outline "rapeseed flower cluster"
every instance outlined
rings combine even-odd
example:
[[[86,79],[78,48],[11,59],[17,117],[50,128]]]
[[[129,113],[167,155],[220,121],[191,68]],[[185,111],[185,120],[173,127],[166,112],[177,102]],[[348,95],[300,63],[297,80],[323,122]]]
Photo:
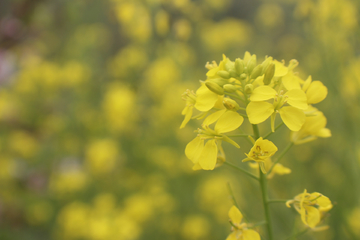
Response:
[[[298,66],[297,60],[292,60],[286,65],[284,61],[278,61],[268,56],[259,64],[256,56],[246,52],[243,58],[238,58],[233,61],[224,55],[219,64],[214,61],[204,66],[208,69],[205,80],[200,80],[200,86],[196,91],[186,90],[183,96],[185,107],[182,112],[185,117],[180,128],[184,128],[191,119],[202,120],[201,128],[196,130],[196,137],[188,143],[185,149],[185,155],[194,163],[193,170],[211,170],[224,164],[232,166],[252,177],[260,182],[265,212],[267,230],[269,239],[272,239],[272,231],[269,206],[270,200],[267,195],[266,182],[276,174],[282,175],[291,173],[291,169],[284,167],[279,162],[292,145],[305,143],[314,140],[318,137],[326,138],[332,136],[330,130],[326,128],[326,119],[323,113],[313,106],[326,98],[328,90],[320,81],[313,81],[311,75],[304,81],[294,69]],[[325,213],[333,207],[328,198],[318,193],[309,194],[305,192],[286,202],[288,208],[292,204],[301,217],[303,223],[313,229],[320,223]],[[242,162],[252,161],[251,167],[259,169],[258,175],[254,175],[243,169],[226,162],[225,152],[223,148],[223,142],[227,142],[239,149],[239,143],[229,137],[246,137],[253,145]],[[227,240],[256,240],[261,239],[259,233],[252,229],[245,223],[241,223],[243,216],[237,207],[233,206],[230,210],[229,215],[233,233],[228,236]],[[267,139],[282,123],[291,131],[289,144],[277,157],[276,161],[272,162],[271,158],[275,157],[278,149],[274,142]],[[258,125],[264,122],[270,117],[270,133],[264,136],[260,135]],[[252,126],[253,134],[247,134],[240,128],[246,119]],[[280,115],[281,123],[275,127],[276,115]],[[234,131],[241,132],[241,134],[228,134]]]

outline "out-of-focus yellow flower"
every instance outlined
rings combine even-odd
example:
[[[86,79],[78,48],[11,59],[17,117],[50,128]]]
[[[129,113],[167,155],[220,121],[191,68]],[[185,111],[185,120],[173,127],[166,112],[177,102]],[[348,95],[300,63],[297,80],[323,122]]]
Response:
[[[228,236],[226,240],[260,240],[260,235],[254,230],[248,228],[248,224],[246,223],[241,223],[243,218],[243,216],[239,210],[236,206],[232,206],[230,210],[229,211],[229,215],[230,221],[232,225],[232,230],[233,232]]]
[[[187,145],[185,151],[186,156],[196,165],[199,165],[202,169],[207,170],[213,170],[216,164],[218,151],[218,141],[223,140],[228,142],[232,144],[237,147],[239,147],[237,144],[225,135],[222,133],[226,133],[237,129],[241,125],[243,121],[243,117],[237,113],[232,111],[225,111],[227,112],[218,111],[211,115],[206,119],[203,124],[203,129],[198,129],[198,136],[189,143]],[[214,130],[213,130],[207,126],[211,124],[217,120]],[[204,139],[212,139],[207,141],[204,146]]]
[[[131,37],[133,41],[140,42],[146,42],[150,38],[152,29],[150,16],[149,11],[141,2],[137,1],[123,1],[116,4],[116,13],[119,21],[123,26],[122,30],[130,37]]]
[[[305,115],[303,111],[308,108],[306,94],[302,90],[298,89],[292,89],[285,92],[282,89],[278,92],[272,88],[268,86],[262,86],[255,88],[250,97],[251,102],[247,106],[246,110],[249,120],[253,124],[258,124],[263,122],[271,116],[271,125],[272,131],[274,131],[275,119],[276,113],[279,113],[281,118],[285,124],[290,130],[294,131],[298,131],[305,122]],[[270,99],[274,99],[273,104],[264,101]],[[282,106],[286,103],[291,106]]]
[[[61,230],[59,234],[61,234],[62,239],[70,239],[87,238],[88,234],[89,227],[88,222],[90,210],[89,206],[83,203],[79,202],[72,202],[61,209],[61,210],[57,217],[57,221],[59,225]]]
[[[0,180],[3,181],[13,179],[16,173],[16,163],[14,160],[4,156],[1,156],[0,161]]]
[[[186,217],[184,221],[182,226],[181,233],[185,239],[195,239],[193,240],[201,239],[205,238],[207,236],[210,229],[210,226],[208,221],[205,217],[196,215],[193,215]]]
[[[26,218],[29,223],[33,225],[38,225],[43,223],[49,220],[53,212],[53,209],[50,203],[45,201],[39,201],[35,203],[30,205],[26,208]]]
[[[109,61],[108,67],[110,74],[114,76],[114,77],[123,78],[131,76],[135,73],[136,74],[139,70],[144,68],[144,67],[148,62],[148,57],[145,48],[140,44],[129,44],[120,50],[110,62]]]
[[[36,154],[39,148],[38,142],[33,136],[28,133],[24,131],[13,131],[9,139],[9,143],[10,147],[15,153],[28,160]]]
[[[62,76],[62,84],[67,87],[74,87],[88,80],[91,74],[90,68],[89,70],[88,67],[81,63],[76,61],[68,61],[62,69],[61,74],[62,72],[61,78]]]
[[[217,52],[224,52],[225,50],[234,46],[243,45],[249,42],[251,38],[251,28],[245,22],[238,19],[233,19],[229,18],[225,19],[218,23],[211,22],[205,23],[201,31],[201,38],[207,48]]]
[[[327,120],[323,113],[319,111],[315,108],[310,106],[308,110],[310,115],[311,116],[307,116],[304,124],[299,131],[293,132],[291,132],[291,141],[295,143],[296,144],[301,144],[309,142],[314,140],[320,137],[326,138],[331,136],[331,131],[327,128],[326,127]]]
[[[359,237],[360,237],[360,208],[358,207],[354,209],[353,209],[347,217],[347,221],[349,225],[350,226],[352,231]]]
[[[155,25],[157,33],[161,36],[162,36],[166,35],[169,30],[169,16],[167,12],[163,10],[161,10],[157,12],[155,16]]]
[[[139,194],[132,195],[126,198],[125,201],[124,212],[125,214],[133,219],[137,222],[143,222],[149,219],[154,213],[153,201],[152,201],[151,197],[145,194],[143,194],[139,193]]]
[[[293,204],[294,207],[301,216],[301,219],[304,224],[312,228],[319,224],[321,220],[322,213],[329,211],[333,206],[330,200],[325,196],[317,192],[311,193],[307,193],[306,188],[303,193],[298,195],[292,200],[287,201],[286,204],[287,207],[291,207],[290,204]]]
[[[97,140],[93,142],[87,147],[86,152],[86,161],[87,165],[92,173],[98,174],[102,174],[107,173],[112,170],[113,170],[118,160],[119,154],[118,147],[115,141],[108,139],[104,139],[100,140]]]
[[[111,84],[106,91],[102,105],[103,110],[106,118],[109,124],[110,129],[116,132],[120,132],[127,131],[130,129],[132,129],[137,119],[136,102],[136,96],[134,92],[128,87],[117,84]]]
[[[163,57],[153,61],[148,67],[144,74],[146,79],[146,83],[148,87],[148,91],[154,99],[160,100],[165,91],[168,91],[169,86],[177,82],[181,77],[181,73],[178,66],[172,58],[167,57]]]
[[[64,170],[57,173],[52,174],[51,178],[50,179],[49,186],[50,190],[59,196],[63,197],[67,195],[81,190],[87,185],[88,181],[88,176],[83,170],[76,168],[72,168],[68,169],[64,169]]]
[[[284,13],[281,7],[277,4],[270,3],[268,4],[264,3],[266,4],[261,4],[256,15],[256,23],[258,24],[267,30],[270,30],[276,27],[280,27],[284,24],[283,19],[284,21]]]
[[[181,40],[186,41],[190,38],[192,31],[192,27],[190,22],[186,19],[181,19],[175,22],[173,27],[175,32],[176,37]]]

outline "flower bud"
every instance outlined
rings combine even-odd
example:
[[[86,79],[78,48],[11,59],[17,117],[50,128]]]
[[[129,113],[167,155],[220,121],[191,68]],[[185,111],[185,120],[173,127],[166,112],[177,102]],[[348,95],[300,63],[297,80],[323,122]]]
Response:
[[[245,80],[247,78],[247,74],[243,73],[240,75],[240,80]]]
[[[209,90],[219,95],[223,95],[224,93],[224,92],[223,88],[218,85],[217,83],[209,81],[206,81],[205,84]]]
[[[246,86],[245,84],[245,89],[244,90],[246,94],[251,94],[252,93],[254,88],[252,84],[247,84]]]
[[[217,72],[217,75],[225,79],[229,79],[230,77],[230,76],[229,72],[222,70],[221,70]]]
[[[229,110],[233,110],[236,111],[240,109],[240,108],[237,102],[229,98],[224,98],[223,101],[224,106]]]
[[[242,59],[238,58],[235,60],[235,68],[236,72],[240,75],[243,73],[244,69],[244,61]]]
[[[229,70],[230,75],[231,77],[235,77],[235,78],[239,76],[236,71],[231,69],[232,70]]]
[[[230,92],[231,93],[236,91],[237,90],[236,86],[235,86],[232,84],[225,84],[223,87],[223,88],[226,92]]]
[[[262,71],[262,65],[257,65],[253,70],[250,76],[250,79],[254,79],[261,75]]]
[[[230,82],[226,79],[220,78],[212,78],[211,80],[207,80],[213,82],[217,84],[221,87],[225,84],[229,83]]]
[[[256,65],[256,55],[254,55],[256,54],[252,55],[247,64],[247,68],[248,74],[252,74],[251,73],[255,67]]]
[[[266,59],[260,64],[263,66],[262,70],[262,74],[264,74],[267,69],[272,62],[273,62],[273,58],[271,57],[266,57]]]
[[[273,63],[271,63],[268,67],[265,72],[263,81],[264,85],[269,85],[271,81],[274,76],[275,70],[275,64]]]

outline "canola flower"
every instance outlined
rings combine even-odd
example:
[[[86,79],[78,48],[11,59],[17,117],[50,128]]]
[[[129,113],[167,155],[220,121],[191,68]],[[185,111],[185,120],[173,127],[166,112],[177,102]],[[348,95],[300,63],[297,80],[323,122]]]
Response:
[[[320,223],[321,219],[323,213],[329,211],[333,206],[330,200],[325,196],[317,192],[311,193],[307,193],[306,188],[303,193],[298,195],[293,199],[286,202],[286,206],[290,208],[292,203],[297,212],[301,215],[301,219],[304,224],[312,228],[313,228]]]
[[[246,223],[242,223],[243,216],[239,209],[235,206],[232,206],[228,213],[232,227],[232,233],[225,239],[228,240],[260,240],[260,236],[259,233],[252,229],[249,229],[249,225]]]
[[[314,229],[321,221],[325,217],[324,213],[332,208],[331,200],[317,192],[311,193],[304,192],[291,200],[270,199],[268,195],[267,183],[275,174],[280,175],[290,174],[292,170],[278,163],[292,146],[312,141],[319,137],[325,138],[332,136],[330,130],[326,128],[326,118],[323,113],[311,105],[324,101],[328,92],[326,87],[319,81],[313,81],[311,75],[304,81],[294,70],[299,63],[295,60],[291,60],[287,66],[284,61],[279,61],[267,56],[263,62],[258,63],[256,56],[246,52],[243,59],[238,58],[233,61],[224,56],[218,65],[215,61],[206,63],[206,80],[200,82],[200,87],[195,91],[187,90],[183,95],[186,105],[182,112],[185,117],[179,128],[184,128],[191,119],[203,120],[201,127],[196,130],[197,136],[185,146],[185,155],[194,163],[193,170],[212,170],[224,164],[232,167],[258,181],[261,190],[265,221],[261,224],[267,229],[267,239],[273,240],[270,203],[285,202],[289,208],[291,203],[299,213],[304,224]],[[240,149],[239,143],[229,137],[245,137],[253,143],[243,162],[251,161],[250,168],[258,168],[258,174],[254,175],[245,169],[227,162],[222,144],[225,141]],[[226,240],[257,240],[261,237],[257,232],[251,229],[249,224],[242,222],[243,216],[237,207],[233,206],[229,212],[230,222],[232,226],[232,232]],[[274,162],[270,159],[277,153],[278,148],[275,143],[267,139],[283,123],[291,131],[289,144],[281,151]],[[265,135],[260,134],[258,124],[265,122],[269,117],[271,132]],[[248,121],[252,125],[253,134],[246,133],[240,127],[244,121]],[[282,122],[275,127],[275,120],[278,113]],[[241,134],[228,134],[233,131],[241,132]]]

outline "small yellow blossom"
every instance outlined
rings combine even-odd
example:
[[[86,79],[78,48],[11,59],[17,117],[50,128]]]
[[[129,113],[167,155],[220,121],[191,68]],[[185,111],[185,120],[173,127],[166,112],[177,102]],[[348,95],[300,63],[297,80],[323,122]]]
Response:
[[[248,161],[253,160],[260,164],[261,170],[265,173],[266,173],[265,164],[264,166],[265,160],[266,160],[275,154],[275,153],[278,149],[272,142],[266,139],[265,140],[261,137],[257,139],[253,146],[248,154],[245,155],[248,157],[242,160],[244,162]]]
[[[289,207],[292,203],[297,212],[301,215],[301,219],[304,224],[312,228],[321,222],[322,213],[329,211],[332,207],[331,201],[325,196],[317,192],[311,193],[307,193],[306,188],[303,193],[298,195],[293,199],[286,202],[286,206]]]
[[[291,132],[291,141],[295,143],[296,144],[301,144],[309,142],[314,140],[318,137],[326,138],[331,136],[331,131],[327,128],[326,127],[327,120],[323,113],[315,108],[310,106],[308,110],[310,115],[311,116],[307,116],[304,124],[299,131],[293,132]]]
[[[249,229],[249,227],[247,223],[241,223],[243,216],[242,214],[236,206],[232,206],[229,212],[229,216],[231,224],[232,224],[232,233],[228,236],[226,240],[259,240],[261,239],[259,234],[255,230]]]
[[[284,89],[278,92],[274,89],[268,86],[261,86],[254,89],[250,97],[251,102],[247,105],[246,111],[249,118],[250,123],[254,124],[258,124],[263,122],[271,116],[271,123],[272,131],[274,131],[275,119],[276,113],[279,113],[281,118],[286,126],[293,131],[298,131],[305,122],[305,115],[303,111],[307,109],[308,107],[306,95],[302,90],[298,89],[292,89],[284,93]],[[274,99],[273,104],[264,101]],[[287,102],[290,106],[284,106]]]
[[[238,128],[242,123],[244,119],[237,113],[232,111],[219,111],[214,113],[208,117],[204,120],[203,129],[197,129],[198,136],[189,143],[187,145],[185,151],[186,156],[196,165],[200,167],[205,170],[213,170],[216,165],[219,141],[223,140],[228,142],[239,148],[238,144],[225,135],[223,134],[234,130]],[[216,122],[214,130],[207,126]],[[208,140],[206,144],[204,140]]]
[[[196,96],[194,92],[189,90],[185,90],[187,91],[182,95],[184,100],[186,101],[186,105],[182,112],[182,115],[185,115],[185,117],[180,127],[180,128],[184,128],[189,121],[190,121],[193,111],[194,106],[196,102]]]

